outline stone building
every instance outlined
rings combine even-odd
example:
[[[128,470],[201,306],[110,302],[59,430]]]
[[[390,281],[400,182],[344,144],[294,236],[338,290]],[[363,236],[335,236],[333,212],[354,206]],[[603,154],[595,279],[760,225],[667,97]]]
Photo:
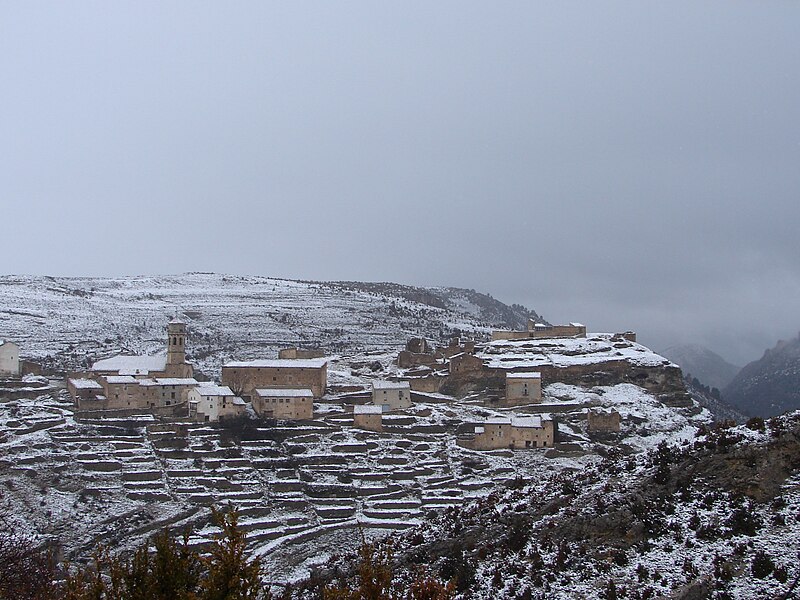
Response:
[[[245,402],[234,394],[229,387],[205,382],[190,390],[188,394],[189,417],[194,420],[205,422],[211,422],[220,421],[243,414],[246,407]]]
[[[20,375],[20,367],[19,348],[17,344],[13,342],[0,340],[0,377],[16,377]]]
[[[571,323],[567,325],[549,325],[532,320],[528,320],[527,331],[512,331],[496,330],[492,332],[492,340],[509,340],[530,339],[555,338],[586,337],[586,326],[579,323]]]
[[[567,325],[549,325],[529,320],[528,327],[529,337],[534,338],[556,338],[579,337],[586,337],[586,326],[580,323],[571,323]]]
[[[459,445],[476,450],[539,448],[545,448],[552,447],[554,442],[554,425],[552,420],[539,416],[532,416],[528,417],[500,418],[489,419],[483,423],[476,426],[472,437],[458,440]]]
[[[265,389],[256,389],[252,401],[253,410],[260,416],[282,420],[309,420],[313,418],[313,405],[314,395],[311,389],[278,389],[269,388]]]
[[[67,379],[67,389],[73,399],[75,406],[78,410],[95,409],[102,408],[106,400],[105,391],[103,385],[94,379],[77,377]]]
[[[380,432],[383,430],[382,423],[382,419],[383,407],[374,405],[354,405],[353,410],[353,423],[354,427],[370,431]]]
[[[406,409],[411,406],[411,392],[409,382],[372,381],[372,401],[374,405],[382,407],[383,412]]]
[[[193,366],[185,361],[186,335],[186,324],[176,318],[167,324],[167,355],[140,356],[120,355],[95,362],[90,369],[92,376],[110,376],[114,375],[139,377],[160,378],[191,378],[193,374]]]
[[[611,409],[594,408],[596,409],[590,409],[587,415],[588,429],[589,433],[614,433],[620,431],[621,414],[615,410]]]
[[[254,401],[256,396],[255,390],[272,388],[281,389],[311,389],[314,398],[319,398],[324,395],[327,384],[327,359],[272,359],[241,362],[230,362],[222,367],[222,384],[227,386],[246,400]]]
[[[483,369],[483,361],[474,355],[462,352],[454,355],[449,359],[449,371],[451,375],[456,374],[475,374],[480,373]]]
[[[541,372],[534,372],[518,373],[510,372],[506,374],[506,385],[504,406],[511,406],[534,403],[541,403],[542,397]]]
[[[194,367],[185,361],[186,324],[175,318],[167,324],[167,351],[166,355],[146,356],[136,356],[120,355],[95,362],[88,373],[73,374],[68,378],[67,386],[78,410],[142,410],[168,415],[186,409],[189,391],[199,384],[192,376]]]
[[[324,350],[316,348],[303,349],[295,347],[288,348],[280,349],[278,355],[278,359],[312,359],[324,357]]]

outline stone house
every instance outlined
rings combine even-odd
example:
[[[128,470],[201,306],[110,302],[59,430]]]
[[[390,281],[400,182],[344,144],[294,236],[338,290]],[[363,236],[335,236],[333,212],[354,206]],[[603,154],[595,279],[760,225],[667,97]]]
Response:
[[[589,410],[587,414],[588,430],[591,433],[612,433],[620,431],[621,414],[615,410],[611,409],[594,408]]]
[[[383,407],[374,405],[354,405],[353,410],[353,423],[354,427],[370,431],[380,432],[383,430],[382,423],[382,419]]]
[[[246,400],[254,401],[256,397],[256,390],[273,388],[284,389],[311,389],[314,398],[319,398],[324,395],[327,384],[327,359],[273,359],[238,362],[230,362],[222,367],[222,384],[227,386]]]
[[[0,340],[0,376],[7,377],[16,377],[20,375],[20,367],[19,348],[17,344],[13,342]]]
[[[252,406],[257,415],[282,420],[309,420],[313,418],[313,405],[314,395],[311,389],[282,389],[267,388],[255,390],[255,394],[252,399]]]
[[[476,450],[539,448],[545,448],[552,447],[554,442],[554,425],[552,420],[541,416],[531,416],[527,417],[499,418],[490,419],[475,427],[474,434],[471,438],[458,440],[459,445]]]
[[[536,372],[518,373],[510,372],[506,374],[506,385],[504,406],[511,406],[534,403],[541,403],[542,399],[542,380],[540,372]]]
[[[98,381],[88,378],[69,378],[67,381],[67,389],[73,399],[76,409],[81,410],[93,410],[102,409],[105,405],[107,400],[104,387]]]
[[[461,352],[450,357],[449,362],[449,371],[451,375],[475,374],[480,373],[483,369],[483,361],[479,358],[471,354]]]
[[[189,417],[194,420],[206,422],[220,421],[243,414],[246,407],[245,402],[240,398],[236,397],[230,388],[212,383],[202,383],[188,392]]]
[[[380,406],[386,412],[408,408],[411,406],[411,391],[409,382],[372,381],[372,401],[375,406]]]

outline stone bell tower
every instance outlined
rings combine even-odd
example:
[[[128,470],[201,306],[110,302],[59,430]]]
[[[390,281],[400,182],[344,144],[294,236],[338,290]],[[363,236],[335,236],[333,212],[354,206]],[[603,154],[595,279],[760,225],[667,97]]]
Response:
[[[186,324],[176,317],[167,324],[168,342],[168,346],[166,366],[166,373],[168,377],[191,377],[193,371],[190,365],[185,361]]]

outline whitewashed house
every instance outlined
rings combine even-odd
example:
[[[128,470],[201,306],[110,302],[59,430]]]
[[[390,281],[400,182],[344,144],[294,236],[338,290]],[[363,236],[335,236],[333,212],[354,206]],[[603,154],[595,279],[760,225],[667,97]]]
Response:
[[[244,401],[235,395],[229,387],[203,382],[190,390],[188,395],[189,413],[190,418],[198,421],[215,422],[243,414],[246,406]]]
[[[18,345],[12,342],[0,340],[0,376],[10,376],[17,377],[20,373],[20,368],[19,349]]]

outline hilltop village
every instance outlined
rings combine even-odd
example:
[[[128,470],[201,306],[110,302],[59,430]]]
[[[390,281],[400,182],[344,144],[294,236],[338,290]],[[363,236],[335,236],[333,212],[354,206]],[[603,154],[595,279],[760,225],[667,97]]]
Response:
[[[679,367],[636,342],[633,332],[590,334],[583,325],[551,326],[534,319],[516,331],[473,331],[473,337],[445,335],[440,345],[410,331],[404,344],[354,347],[269,343],[268,350],[240,335],[233,340],[209,336],[198,318],[183,311],[180,318],[154,323],[148,338],[137,341],[135,327],[126,328],[132,337],[95,337],[92,355],[75,352],[74,362],[53,363],[40,353],[24,354],[28,340],[0,343],[0,477],[4,482],[0,500],[28,534],[60,541],[67,560],[83,560],[97,543],[131,548],[159,528],[192,529],[190,545],[199,548],[213,541],[216,532],[209,507],[236,506],[251,550],[269,556],[270,577],[278,582],[306,575],[328,550],[358,542],[357,529],[372,537],[407,529],[435,515],[486,497],[522,476],[551,477],[596,463],[605,452],[627,457],[642,455],[662,442],[688,439],[710,416],[688,398]],[[204,352],[219,347],[211,360]],[[145,351],[118,351],[131,346]]]
[[[423,338],[411,338],[396,357],[397,375],[389,379],[374,378],[368,386],[336,395],[357,429],[383,432],[385,419],[401,415],[416,403],[446,394],[450,397],[479,397],[487,408],[503,410],[460,430],[457,444],[473,450],[552,448],[557,441],[557,421],[550,406],[542,406],[542,387],[547,384],[602,385],[629,381],[659,396],[665,402],[684,407],[690,402],[683,388],[679,369],[665,361],[654,363],[651,354],[637,344],[634,332],[588,336],[584,325],[577,323],[553,326],[530,320],[525,331],[493,331],[489,342],[453,338],[447,346],[434,348]],[[329,360],[319,349],[285,348],[274,358],[227,362],[222,366],[220,381],[206,381],[185,358],[188,341],[187,324],[176,317],[166,325],[166,352],[158,355],[119,355],[94,362],[87,371],[68,373],[65,384],[73,401],[76,419],[118,418],[146,413],[166,422],[182,421],[212,423],[246,419],[303,422],[315,418],[315,407],[329,392],[327,373]],[[612,433],[620,431],[620,414],[616,410],[597,407],[585,411],[589,432]],[[0,343],[0,371],[7,377],[24,373],[16,343]]]

